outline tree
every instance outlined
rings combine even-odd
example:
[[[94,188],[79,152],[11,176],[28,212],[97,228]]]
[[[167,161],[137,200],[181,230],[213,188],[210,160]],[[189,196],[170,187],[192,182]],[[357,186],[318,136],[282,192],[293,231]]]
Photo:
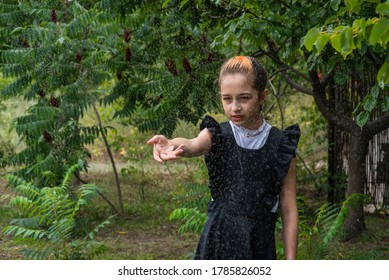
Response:
[[[25,115],[14,120],[13,127],[28,147],[13,158],[13,163],[25,167],[18,171],[20,177],[50,186],[56,186],[66,169],[76,162],[83,162],[84,172],[88,169],[87,160],[90,156],[85,147],[99,137],[104,139],[109,155],[113,158],[106,140],[107,129],[100,121],[97,114],[97,126],[83,127],[79,122],[85,112],[91,108],[97,112],[95,105],[121,104],[121,109],[116,112],[115,117],[121,117],[145,130],[155,129],[168,135],[172,133],[179,119],[194,123],[216,103],[209,91],[214,85],[214,74],[218,65],[212,62],[219,57],[207,50],[207,39],[199,26],[199,20],[192,15],[193,9],[181,10],[173,6],[162,9],[162,1],[157,4],[146,1],[97,1],[27,1],[19,2],[3,0],[0,4],[1,47],[0,66],[4,76],[14,80],[0,91],[3,98],[21,97],[34,103]],[[123,214],[123,205],[117,171],[113,163],[121,214]]]
[[[361,83],[367,72],[377,73],[375,80],[366,81],[370,84],[356,86],[365,87],[357,94],[359,103],[353,114],[347,115],[342,119],[330,108],[325,96],[325,86],[312,70],[310,75],[316,84],[315,90],[322,91],[314,93],[316,103],[325,116],[350,134],[349,176],[347,194],[348,196],[354,193],[363,193],[364,173],[364,167],[369,139],[376,134],[389,127],[389,96],[388,92],[389,74],[389,65],[387,47],[389,40],[389,3],[380,1],[345,1],[346,7],[340,10],[331,21],[322,26],[310,29],[305,39],[305,47],[319,56],[324,50],[329,43],[339,56],[343,56],[344,60],[336,63],[348,64],[351,60],[359,67],[352,72],[357,75],[357,83]],[[351,209],[346,224],[346,228],[348,235],[352,236],[364,229],[362,204],[358,208]],[[374,110],[382,112],[377,118],[370,119]],[[320,62],[315,66],[320,68]],[[335,27],[333,22],[337,22]]]
[[[384,46],[371,46],[362,40],[359,41],[360,53],[356,52],[345,61],[339,49],[352,50],[350,28],[345,28],[343,33],[336,29],[336,25],[342,25],[342,21],[353,22],[353,13],[349,17],[347,11],[353,3],[358,2],[363,16],[378,17],[374,8],[382,1],[345,1],[346,7],[339,1],[256,1],[229,1],[225,6],[225,17],[229,19],[224,33],[215,38],[213,45],[223,47],[234,43],[239,46],[239,51],[250,52],[255,56],[266,56],[272,60],[285,80],[297,90],[313,96],[319,109],[328,120],[350,133],[351,142],[350,146],[347,195],[363,192],[363,178],[367,141],[375,134],[389,127],[388,101],[386,93],[370,84],[366,85],[359,92],[355,90],[348,83],[348,72],[351,68],[353,74],[363,73],[361,69],[372,72],[374,68],[383,66],[379,72],[379,82],[382,87],[387,81],[385,74],[387,67],[382,63],[387,55],[386,47],[387,41],[387,28],[384,29],[384,40],[374,34],[382,29],[382,24],[388,20],[377,21],[377,27],[371,29],[373,37],[372,42],[382,42]],[[349,88],[347,92],[360,93],[357,97],[356,104],[365,100],[360,106],[372,111],[376,104],[381,104],[382,115],[373,120],[368,120],[365,113],[356,118],[341,106],[334,107],[331,89],[336,84],[342,84]],[[310,42],[311,32],[306,34],[309,29],[323,24],[340,33],[334,40],[337,45],[336,51],[328,48],[324,49],[325,40],[329,41],[329,35],[318,36],[314,44],[322,52],[321,56],[309,52],[313,48],[304,48],[300,41],[305,37],[305,42]],[[351,237],[359,233],[365,228],[362,203],[355,210],[351,211],[346,226],[347,237]],[[353,104],[349,102],[345,105],[354,112]],[[386,18],[386,12],[381,12],[380,17]],[[362,129],[357,125],[365,122]],[[379,6],[385,11],[384,6]],[[350,41],[345,40],[346,36]]]
[[[111,78],[104,62],[104,57],[112,39],[108,33],[118,27],[115,22],[106,22],[97,9],[94,8],[90,1],[83,1],[84,7],[75,1],[30,1],[18,2],[5,0],[0,2],[1,50],[0,66],[4,76],[14,78],[0,93],[4,99],[20,96],[33,104],[25,115],[15,119],[12,126],[28,146],[12,159],[12,163],[23,167],[17,173],[27,180],[34,180],[37,185],[56,186],[67,169],[77,162],[87,171],[87,160],[90,156],[85,145],[93,142],[97,136],[105,135],[107,129],[100,124],[92,127],[82,127],[79,122],[86,110],[94,106],[99,99],[101,86]],[[123,210],[120,186],[117,181],[121,215]]]

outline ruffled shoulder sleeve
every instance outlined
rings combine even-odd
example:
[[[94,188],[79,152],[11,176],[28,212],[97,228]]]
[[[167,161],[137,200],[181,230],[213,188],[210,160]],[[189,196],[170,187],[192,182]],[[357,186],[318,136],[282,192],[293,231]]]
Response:
[[[213,145],[219,141],[221,134],[221,127],[220,125],[215,119],[208,115],[206,115],[200,124],[200,130],[202,130],[206,128],[211,132],[212,136],[212,143]]]
[[[277,157],[277,167],[276,165],[277,179],[278,183],[282,184],[282,182],[286,175],[289,169],[290,163],[293,157],[295,157],[299,139],[300,135],[300,129],[298,123],[287,128],[280,133],[282,133],[278,150]]]

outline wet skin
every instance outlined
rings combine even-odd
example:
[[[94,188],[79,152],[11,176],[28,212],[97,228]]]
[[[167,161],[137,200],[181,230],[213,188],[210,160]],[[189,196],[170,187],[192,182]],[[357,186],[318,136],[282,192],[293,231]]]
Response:
[[[235,124],[239,126],[242,126],[248,129],[255,130],[261,126],[262,120],[260,113],[260,108],[267,93],[267,90],[259,94],[257,90],[253,88],[250,84],[251,81],[245,76],[241,74],[225,75],[220,85],[220,93],[224,111],[226,116]]]

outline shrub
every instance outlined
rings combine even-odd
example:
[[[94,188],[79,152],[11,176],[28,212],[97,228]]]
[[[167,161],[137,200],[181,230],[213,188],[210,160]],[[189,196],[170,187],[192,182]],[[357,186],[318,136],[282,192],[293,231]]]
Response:
[[[112,216],[94,228],[82,238],[75,235],[75,230],[77,215],[83,206],[87,204],[91,198],[95,196],[97,191],[97,186],[92,184],[87,184],[80,186],[73,194],[71,188],[70,183],[74,173],[79,171],[80,167],[76,164],[68,169],[61,184],[51,188],[47,187],[39,188],[32,183],[14,175],[7,175],[6,179],[14,188],[17,194],[15,197],[10,200],[9,205],[17,210],[18,214],[3,231],[6,235],[13,235],[15,241],[23,246],[22,252],[27,259],[88,259],[104,251],[105,247],[104,244],[96,241],[95,236],[104,226],[110,223]]]

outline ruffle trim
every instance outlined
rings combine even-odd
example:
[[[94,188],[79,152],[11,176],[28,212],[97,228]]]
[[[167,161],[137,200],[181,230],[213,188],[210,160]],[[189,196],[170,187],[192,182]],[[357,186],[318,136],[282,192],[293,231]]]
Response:
[[[206,115],[200,124],[200,128],[201,132],[204,128],[206,128],[211,132],[212,136],[212,142],[213,146],[216,142],[217,143],[221,136],[221,127],[220,125],[215,119],[208,115]]]
[[[277,160],[276,170],[276,174],[277,182],[281,185],[283,180],[287,174],[292,158],[296,155],[296,151],[300,136],[300,129],[298,124],[290,126],[283,130],[280,142],[276,162]]]
[[[275,170],[276,174],[276,179],[279,186],[281,186],[283,180],[287,174],[292,158],[295,156],[300,136],[300,129],[298,124],[287,127],[287,128],[280,133],[282,133],[276,159],[276,166]],[[212,144],[215,145],[221,138],[221,126],[215,119],[208,115],[206,115],[200,124],[200,130],[206,128],[211,132],[212,136]]]

